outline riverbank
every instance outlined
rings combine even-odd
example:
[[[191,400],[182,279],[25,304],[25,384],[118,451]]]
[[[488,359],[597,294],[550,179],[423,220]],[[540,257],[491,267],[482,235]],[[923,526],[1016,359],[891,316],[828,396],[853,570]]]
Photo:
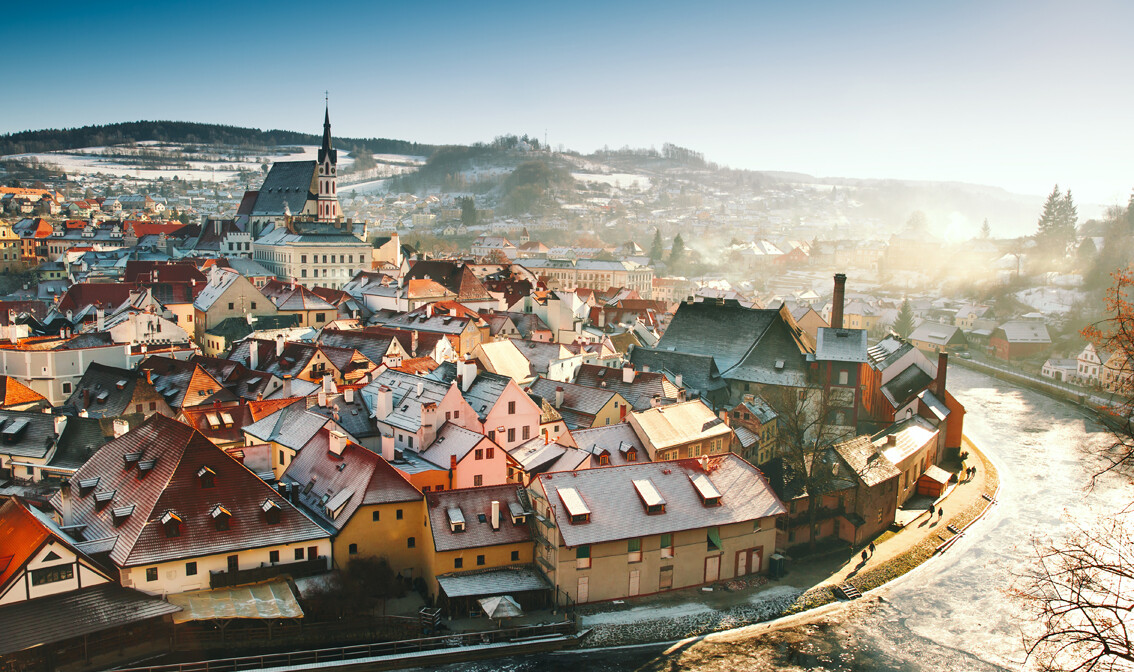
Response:
[[[877,543],[875,553],[865,562],[858,562],[858,555],[846,561],[831,556],[796,563],[787,577],[777,580],[749,579],[753,585],[716,588],[707,593],[700,589],[687,589],[633,601],[633,606],[627,604],[580,610],[580,628],[591,630],[582,646],[592,648],[694,639],[722,632],[746,632],[751,627],[763,632],[816,618],[849,603],[839,601],[834,587],[848,582],[865,595],[922,566],[992,507],[999,489],[999,474],[994,464],[965,436],[965,448],[970,454],[969,466],[976,464],[978,477],[959,484],[938,504],[950,512],[941,519],[926,513],[898,532]]]

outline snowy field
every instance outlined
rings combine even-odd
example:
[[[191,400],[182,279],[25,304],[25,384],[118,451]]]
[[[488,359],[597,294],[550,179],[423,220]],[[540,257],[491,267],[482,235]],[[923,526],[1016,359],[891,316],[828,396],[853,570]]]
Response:
[[[1084,300],[1085,295],[1082,291],[1052,287],[1039,287],[1016,292],[1015,297],[1021,302],[1044,314],[1061,314],[1069,312],[1072,306],[1077,302]]]
[[[602,174],[584,173],[571,173],[572,177],[578,181],[592,183],[603,183],[621,189],[640,191],[647,191],[651,185],[650,178],[642,175],[619,173]]]

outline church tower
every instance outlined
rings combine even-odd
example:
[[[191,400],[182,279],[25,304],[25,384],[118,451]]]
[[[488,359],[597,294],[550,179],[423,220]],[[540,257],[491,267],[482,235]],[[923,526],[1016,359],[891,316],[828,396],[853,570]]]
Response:
[[[325,113],[323,141],[318,154],[318,213],[317,220],[321,222],[332,222],[337,220],[340,215],[336,186],[337,151],[332,148],[329,115],[329,106]]]

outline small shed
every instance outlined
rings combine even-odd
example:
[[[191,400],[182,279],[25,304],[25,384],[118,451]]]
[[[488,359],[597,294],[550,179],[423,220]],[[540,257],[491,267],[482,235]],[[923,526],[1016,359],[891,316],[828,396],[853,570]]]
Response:
[[[945,491],[951,476],[947,471],[935,465],[931,465],[921,476],[918,480],[917,485],[917,495],[927,495],[936,498],[940,497]]]

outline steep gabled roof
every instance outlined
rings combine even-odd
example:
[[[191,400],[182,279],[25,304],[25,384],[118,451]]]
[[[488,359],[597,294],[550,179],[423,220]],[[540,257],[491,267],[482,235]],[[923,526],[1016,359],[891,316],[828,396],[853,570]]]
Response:
[[[128,567],[245,550],[272,545],[307,542],[327,537],[325,532],[291,505],[273,489],[191,427],[156,414],[135,429],[100,448],[74,476],[73,483],[96,482],[90,491],[72,496],[72,515],[75,524],[85,525],[84,538],[88,541],[111,538],[114,542],[108,558],[118,566]],[[218,503],[231,513],[229,530],[217,531],[211,512]],[[167,537],[162,519],[168,513],[181,519],[179,536]],[[279,524],[268,524],[262,506],[268,501],[280,510]],[[201,487],[201,469],[213,471],[213,487]],[[50,502],[59,511],[60,498],[57,493]],[[97,500],[109,497],[109,502],[96,507]],[[137,458],[131,465],[125,457]],[[113,513],[119,512],[117,524]]]
[[[426,499],[434,547],[437,552],[478,548],[496,545],[531,542],[530,526],[525,522],[513,523],[510,513],[510,503],[523,510],[520,494],[521,486],[514,484],[452,490],[427,494]],[[450,526],[449,509],[460,509],[465,522],[463,531],[454,532]],[[500,517],[499,530],[494,530],[491,524],[491,504],[494,500],[499,502]],[[480,522],[480,515],[485,516],[485,522]]]
[[[24,385],[14,378],[4,375],[0,379],[0,407],[7,407],[38,402],[43,402],[50,407],[45,397]]]
[[[308,200],[315,199],[316,161],[275,161],[257,194],[255,204],[251,209],[251,216],[282,216],[285,212],[285,205],[292,214],[299,214],[304,208]]]

